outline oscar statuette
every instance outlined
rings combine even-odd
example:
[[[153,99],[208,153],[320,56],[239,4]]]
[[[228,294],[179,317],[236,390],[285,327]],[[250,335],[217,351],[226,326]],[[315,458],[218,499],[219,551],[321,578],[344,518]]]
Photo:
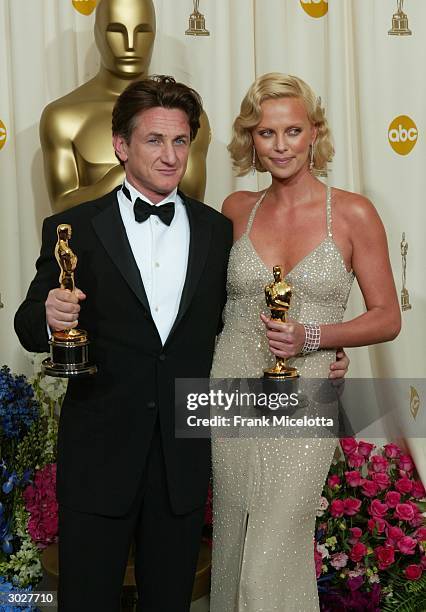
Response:
[[[388,31],[388,35],[405,36],[413,34],[409,27],[407,14],[403,12],[403,8],[404,0],[397,0],[397,11],[393,14],[392,21],[392,28]]]
[[[199,10],[199,0],[194,0],[194,9],[193,13],[189,16],[189,26],[185,33],[186,35],[197,36],[209,36],[210,32],[206,29],[205,18],[203,14]]]
[[[49,376],[67,378],[95,374],[98,367],[88,361],[89,343],[86,330],[74,328],[53,332],[49,341],[51,356],[42,362],[42,372]],[[73,230],[69,224],[62,224],[57,227],[58,240],[55,249],[55,257],[61,270],[59,278],[60,287],[73,292],[75,288],[74,274],[77,264],[77,257],[73,252],[68,243]]]
[[[274,266],[273,269],[274,282],[265,286],[265,295],[266,303],[271,312],[271,319],[277,321],[286,322],[286,314],[290,306],[290,302],[292,293],[292,288],[283,278],[282,270],[281,266]],[[276,363],[274,367],[264,370],[264,378],[267,379],[281,380],[294,378],[298,378],[299,374],[297,368],[288,366],[285,358],[276,357]]]

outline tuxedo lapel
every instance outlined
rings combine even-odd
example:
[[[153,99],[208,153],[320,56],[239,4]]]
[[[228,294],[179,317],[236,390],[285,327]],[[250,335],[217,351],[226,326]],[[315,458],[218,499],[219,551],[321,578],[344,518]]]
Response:
[[[101,209],[101,212],[92,219],[92,223],[96,234],[114,263],[132,290],[149,313],[150,308],[140,273],[130,246],[122,219],[120,214],[117,200],[116,191],[111,194],[111,202]]]
[[[192,299],[206,262],[210,244],[212,228],[211,230],[211,224],[204,213],[202,205],[194,202],[179,191],[179,195],[182,199],[185,205],[188,217],[190,229],[190,242],[189,247],[187,271],[179,308],[176,318],[165,344],[167,346],[176,328],[187,310]],[[208,283],[208,278],[203,280]]]

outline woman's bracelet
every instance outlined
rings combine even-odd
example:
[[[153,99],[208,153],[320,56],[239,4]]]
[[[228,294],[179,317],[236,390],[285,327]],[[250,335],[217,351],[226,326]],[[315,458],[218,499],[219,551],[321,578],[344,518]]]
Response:
[[[305,340],[304,344],[302,348],[302,354],[308,354],[315,351],[319,350],[321,334],[320,325],[316,324],[303,324],[305,331]]]

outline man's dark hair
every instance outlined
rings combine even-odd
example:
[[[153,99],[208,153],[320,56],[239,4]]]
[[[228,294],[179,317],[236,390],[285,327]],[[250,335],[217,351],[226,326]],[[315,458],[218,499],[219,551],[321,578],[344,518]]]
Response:
[[[172,109],[180,109],[186,113],[189,122],[191,142],[194,140],[200,126],[200,116],[203,110],[201,97],[195,90],[181,83],[176,82],[172,76],[155,75],[148,78],[131,83],[119,96],[114,106],[112,116],[112,134],[122,136],[129,144],[139,113],[154,107],[160,107]]]

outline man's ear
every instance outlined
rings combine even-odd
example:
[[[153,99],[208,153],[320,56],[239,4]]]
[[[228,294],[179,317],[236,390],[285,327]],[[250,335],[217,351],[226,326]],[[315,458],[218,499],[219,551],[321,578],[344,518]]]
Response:
[[[127,148],[127,144],[124,138],[120,134],[115,134],[112,138],[112,142],[116,155],[120,161],[124,163],[128,160]]]

